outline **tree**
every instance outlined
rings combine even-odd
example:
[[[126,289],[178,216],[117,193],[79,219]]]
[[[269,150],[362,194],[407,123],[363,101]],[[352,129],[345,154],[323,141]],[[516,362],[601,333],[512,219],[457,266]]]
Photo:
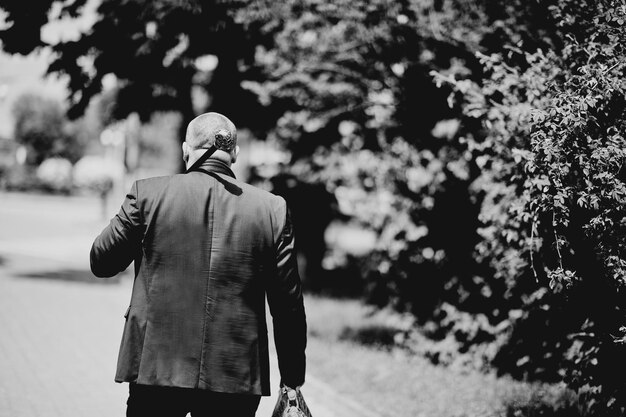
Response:
[[[15,122],[14,134],[17,142],[25,146],[28,152],[27,164],[38,165],[45,159],[57,156],[74,161],[78,160],[82,154],[85,145],[78,141],[70,131],[63,107],[57,101],[32,94],[23,94],[15,100],[12,110]]]
[[[45,0],[33,5],[17,1],[4,1],[0,7],[5,11],[8,28],[0,30],[0,39],[5,52],[27,54],[42,47],[50,47],[55,57],[47,72],[69,76],[69,114],[73,119],[83,113],[91,99],[101,91],[103,78],[111,73],[117,78],[119,87],[114,114],[118,119],[136,111],[145,122],[153,112],[160,110],[176,110],[183,115],[182,130],[195,113],[192,97],[192,87],[206,89],[210,96],[210,107],[226,114],[238,115],[237,124],[253,126],[263,120],[263,112],[253,111],[255,101],[239,85],[246,63],[253,57],[255,43],[251,41],[253,35],[245,32],[232,20],[231,13],[245,3],[235,1],[221,2],[190,1],[184,2],[171,0],[141,1],[102,0],[97,9],[97,19],[92,28],[74,40],[48,45],[40,37],[41,27],[50,20],[77,16],[84,12],[86,0]],[[203,68],[199,59],[208,55],[216,56],[218,63],[216,68]]]
[[[413,313],[422,321],[440,321],[445,303],[473,313],[487,314],[494,324],[507,319],[509,309],[520,306],[519,294],[507,294],[505,282],[492,280],[490,260],[476,255],[475,246],[481,241],[479,214],[483,197],[471,187],[482,172],[462,135],[481,129],[477,122],[460,125],[462,109],[448,106],[449,89],[437,87],[430,74],[434,70],[478,80],[484,72],[473,50],[489,51],[515,34],[500,30],[510,23],[524,28],[541,26],[522,2],[517,5],[521,13],[501,17],[483,1],[344,1],[329,3],[314,1],[256,2],[257,9],[237,17],[249,26],[258,25],[276,40],[275,44],[259,48],[257,63],[265,72],[264,82],[245,82],[245,86],[258,95],[259,101],[277,113],[277,123],[268,136],[292,153],[291,173],[301,181],[323,185],[338,202],[338,216],[372,231],[379,237],[374,252],[359,260],[370,301]],[[525,34],[529,44],[540,45],[552,42],[539,35]]]
[[[457,193],[458,185],[467,181],[465,161],[456,165],[458,176],[446,168],[447,159],[457,159],[456,145],[431,133],[438,122],[456,116],[446,105],[447,92],[437,89],[428,74],[430,70],[450,66],[454,56],[460,66],[471,67],[479,62],[460,43],[468,27],[461,25],[448,36],[438,37],[428,30],[445,20],[469,21],[462,8],[447,10],[447,14],[425,14],[431,5],[424,2],[397,1],[341,1],[332,3],[312,1],[258,2],[237,17],[249,27],[260,26],[276,43],[258,47],[257,64],[264,72],[262,82],[246,81],[244,85],[259,96],[259,101],[276,113],[277,122],[267,137],[279,143],[292,154],[291,173],[303,182],[322,185],[338,202],[339,217],[347,218],[380,236],[375,253],[363,258],[362,266],[372,300],[380,305],[391,304],[402,310],[412,311],[425,319],[431,317],[442,298],[443,287],[448,278],[472,274],[468,267],[473,246],[472,211],[467,193]],[[453,244],[437,237],[456,227],[459,237]],[[451,217],[445,212],[455,206],[469,208],[462,214]],[[449,262],[441,255],[447,250]],[[417,254],[426,251],[426,257]]]

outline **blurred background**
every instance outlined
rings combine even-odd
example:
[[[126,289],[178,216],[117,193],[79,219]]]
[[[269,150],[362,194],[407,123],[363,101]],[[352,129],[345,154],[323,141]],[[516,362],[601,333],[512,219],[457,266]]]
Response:
[[[123,393],[102,386],[111,381],[121,323],[111,319],[130,298],[130,272],[99,286],[88,272],[87,255],[91,241],[118,209],[133,180],[176,173],[182,171],[181,143],[187,123],[201,112],[218,111],[236,123],[242,155],[233,168],[238,178],[285,197],[292,210],[309,321],[309,392],[313,414],[344,416],[617,416],[626,414],[626,253],[626,141],[626,5],[620,0],[345,0],[228,1],[48,0],[33,2],[1,0],[0,11],[0,307],[4,353],[0,369],[0,416],[26,415],[24,403],[42,415],[68,414],[67,401],[50,400],[73,394],[75,413],[105,414],[111,398],[122,408]],[[20,391],[34,389],[26,375],[42,366],[34,342],[42,333],[42,320],[55,327],[72,305],[74,331],[58,347],[113,345],[99,371],[93,356],[54,356],[55,368],[38,380],[52,382],[74,359],[90,373],[78,396],[71,380],[51,392],[43,382],[34,392],[58,405],[52,409],[25,399]],[[108,332],[86,331],[94,319]],[[32,314],[13,318],[26,304]]]

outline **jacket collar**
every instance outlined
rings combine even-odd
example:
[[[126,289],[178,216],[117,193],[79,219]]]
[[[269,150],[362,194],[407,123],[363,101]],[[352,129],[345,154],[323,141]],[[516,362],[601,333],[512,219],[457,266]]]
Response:
[[[199,167],[192,171],[210,172],[222,174],[229,176],[236,179],[235,175],[230,168],[228,164],[220,160],[213,158],[209,158]]]

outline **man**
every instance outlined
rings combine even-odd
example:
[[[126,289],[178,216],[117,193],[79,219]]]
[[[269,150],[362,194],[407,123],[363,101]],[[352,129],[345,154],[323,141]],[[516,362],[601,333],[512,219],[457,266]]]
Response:
[[[135,278],[130,305],[127,311],[115,381],[131,383],[126,416],[185,416],[189,411],[194,416],[205,415],[254,416],[261,395],[270,395],[268,345],[265,309],[266,294],[272,317],[282,385],[295,388],[303,384],[305,371],[306,324],[300,281],[297,269],[293,230],[284,199],[237,180],[229,167],[236,161],[239,151],[234,124],[220,113],[205,113],[189,123],[183,148],[183,157],[189,170],[184,174],[140,180],[134,183],[119,212],[93,243],[90,256],[92,272],[99,277],[110,277],[124,270],[134,260]]]

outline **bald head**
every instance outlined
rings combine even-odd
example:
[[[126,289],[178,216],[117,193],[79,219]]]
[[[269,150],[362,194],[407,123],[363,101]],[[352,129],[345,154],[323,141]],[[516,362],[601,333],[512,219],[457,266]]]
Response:
[[[237,133],[235,125],[226,117],[218,113],[210,112],[198,116],[189,123],[186,132],[185,142],[183,144],[183,157],[189,167],[207,149],[214,145],[217,147],[217,151],[213,154],[212,158],[219,159],[229,164],[235,162],[239,149],[237,145]]]
[[[237,140],[237,134],[235,125],[226,117],[218,113],[210,112],[198,116],[190,122],[187,128],[185,141],[191,149],[209,148],[215,144],[217,145],[218,149],[229,152],[235,148]],[[216,137],[218,140],[216,144]]]

